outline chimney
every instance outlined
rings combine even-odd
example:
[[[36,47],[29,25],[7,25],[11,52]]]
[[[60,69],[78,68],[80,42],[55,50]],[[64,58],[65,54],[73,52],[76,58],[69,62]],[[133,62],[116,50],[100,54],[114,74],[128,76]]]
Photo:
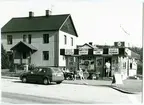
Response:
[[[34,17],[34,12],[30,11],[29,14],[30,19],[32,17]]]
[[[51,15],[51,11],[50,10],[46,10],[46,14],[44,15],[48,16]]]
[[[92,45],[92,42],[89,42],[90,45]]]

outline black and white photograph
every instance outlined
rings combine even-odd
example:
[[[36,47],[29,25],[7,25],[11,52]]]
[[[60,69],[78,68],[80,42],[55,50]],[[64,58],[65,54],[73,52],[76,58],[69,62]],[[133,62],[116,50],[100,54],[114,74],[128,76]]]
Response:
[[[0,22],[1,44],[1,70],[0,89],[1,96],[0,103],[3,104],[143,104],[143,52],[142,37],[144,33],[144,3],[140,0],[0,0]]]

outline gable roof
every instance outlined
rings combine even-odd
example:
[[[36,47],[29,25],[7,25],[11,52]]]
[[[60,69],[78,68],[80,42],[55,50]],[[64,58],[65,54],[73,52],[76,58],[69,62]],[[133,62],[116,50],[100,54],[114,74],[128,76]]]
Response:
[[[32,45],[22,41],[19,42],[11,48],[11,50],[15,50],[20,44],[26,45],[25,46],[32,50],[37,51],[37,48],[36,48]],[[23,48],[23,50],[24,50],[24,49]]]
[[[4,33],[20,32],[29,32],[44,31],[52,31],[59,30],[66,20],[67,19],[69,18],[67,17],[71,17],[70,14],[64,14],[62,15],[56,15],[44,16],[40,16],[30,17],[32,18],[28,17],[12,18],[9,22],[2,27],[1,32]]]
[[[98,47],[91,45],[87,43],[83,44],[85,45],[77,45],[77,48],[81,47],[88,46],[93,49],[95,48],[99,48]]]

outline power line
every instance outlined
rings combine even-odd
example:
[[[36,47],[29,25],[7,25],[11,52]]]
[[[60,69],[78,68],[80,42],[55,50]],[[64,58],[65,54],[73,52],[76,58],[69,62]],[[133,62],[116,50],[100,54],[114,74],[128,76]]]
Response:
[[[120,27],[124,32],[125,33],[128,35],[131,35],[123,28],[120,24]]]

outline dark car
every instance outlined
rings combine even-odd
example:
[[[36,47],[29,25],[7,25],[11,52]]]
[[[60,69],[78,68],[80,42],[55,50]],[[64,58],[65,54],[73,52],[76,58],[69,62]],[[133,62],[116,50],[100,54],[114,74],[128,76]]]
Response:
[[[31,71],[21,74],[20,79],[21,79],[23,83],[28,82],[38,82],[42,83],[46,85],[51,83],[52,82],[57,82],[55,83],[59,84],[64,80],[64,76],[62,71],[58,68],[54,67],[38,67],[36,68],[32,71]]]

